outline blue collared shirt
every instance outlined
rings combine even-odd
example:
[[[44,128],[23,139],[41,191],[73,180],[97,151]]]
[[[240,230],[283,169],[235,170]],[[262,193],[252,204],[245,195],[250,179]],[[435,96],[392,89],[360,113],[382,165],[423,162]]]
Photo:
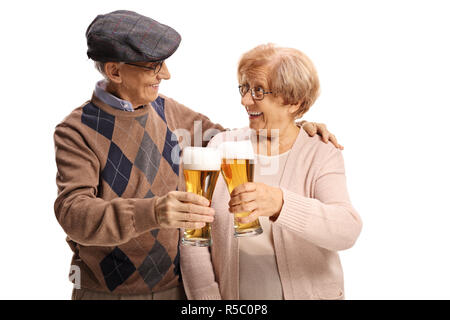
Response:
[[[131,103],[129,101],[123,100],[117,97],[106,91],[106,80],[102,80],[97,82],[95,89],[95,94],[101,101],[110,106],[117,109],[130,112],[133,112],[134,110]]]

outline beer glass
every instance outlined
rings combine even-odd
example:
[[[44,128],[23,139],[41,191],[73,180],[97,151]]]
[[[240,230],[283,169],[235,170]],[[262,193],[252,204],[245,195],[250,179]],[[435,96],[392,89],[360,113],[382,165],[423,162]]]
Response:
[[[230,195],[234,188],[241,184],[248,182],[253,182],[254,162],[254,157],[252,145],[250,140],[244,140],[246,141],[225,142],[220,145],[220,149],[222,153],[222,160],[221,171],[228,188]],[[249,216],[250,212],[241,212],[235,214],[234,227],[234,236],[237,237],[256,236],[263,232],[258,219],[250,223],[241,223],[236,220],[236,218]]]
[[[220,172],[221,160],[221,154],[216,148],[189,147],[185,147],[182,154],[183,170],[187,192],[191,192],[203,196],[211,201],[213,192]],[[210,246],[212,242],[211,237],[211,226],[209,222],[202,229],[185,229],[182,239],[182,243],[185,245],[200,246]]]

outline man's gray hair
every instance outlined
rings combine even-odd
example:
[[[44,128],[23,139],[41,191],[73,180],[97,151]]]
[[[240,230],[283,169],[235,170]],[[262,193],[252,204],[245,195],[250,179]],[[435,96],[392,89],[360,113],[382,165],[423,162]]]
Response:
[[[109,79],[106,74],[105,69],[106,62],[94,61],[95,68],[99,71],[107,82],[109,82]],[[124,64],[124,62],[119,62],[119,66],[120,65]]]
[[[106,64],[105,62],[95,61],[94,60],[95,67],[102,75],[105,79],[107,81],[109,80],[106,74],[105,69],[105,64]]]

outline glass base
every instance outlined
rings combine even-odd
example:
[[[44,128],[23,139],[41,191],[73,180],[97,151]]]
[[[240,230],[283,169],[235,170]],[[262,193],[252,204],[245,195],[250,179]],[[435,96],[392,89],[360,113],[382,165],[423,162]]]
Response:
[[[260,227],[256,228],[252,228],[246,229],[241,230],[237,229],[234,230],[234,237],[248,237],[257,236],[263,233],[263,229]]]
[[[182,238],[182,241],[181,241],[183,245],[193,246],[202,247],[206,247],[211,245],[212,244],[212,240],[208,239],[198,239],[192,238],[194,239],[188,239]]]

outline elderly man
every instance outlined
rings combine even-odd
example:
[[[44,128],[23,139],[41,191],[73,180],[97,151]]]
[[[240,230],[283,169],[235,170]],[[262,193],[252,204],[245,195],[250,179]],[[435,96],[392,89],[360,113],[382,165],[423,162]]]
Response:
[[[92,98],[74,111],[57,126],[54,135],[56,155],[58,196],[54,206],[56,217],[68,236],[67,241],[73,252],[72,267],[81,287],[73,290],[72,299],[185,299],[180,277],[179,260],[179,228],[200,228],[207,222],[213,221],[214,212],[205,198],[181,190],[178,158],[180,149],[176,133],[182,131],[194,136],[194,130],[224,130],[221,126],[213,123],[206,117],[158,93],[160,82],[171,78],[165,60],[178,49],[181,37],[175,30],[154,20],[130,11],[117,11],[97,16],[87,29],[88,55],[105,78],[97,84]],[[306,128],[312,136],[316,133],[317,124],[305,123]],[[326,141],[329,135],[325,128],[318,126],[321,134]],[[201,126],[194,126],[194,121],[201,121]],[[332,136],[332,143],[338,144]]]

